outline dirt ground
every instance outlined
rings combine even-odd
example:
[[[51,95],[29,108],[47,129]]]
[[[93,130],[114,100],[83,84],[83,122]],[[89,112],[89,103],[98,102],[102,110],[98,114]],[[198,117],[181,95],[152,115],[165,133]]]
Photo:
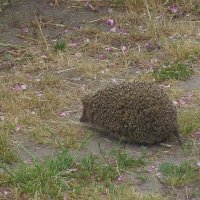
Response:
[[[46,37],[48,42],[50,43],[56,39],[63,38],[68,32],[70,30],[85,26],[92,21],[97,21],[92,24],[98,29],[107,29],[100,24],[98,19],[106,18],[109,14],[110,10],[107,8],[101,9],[96,12],[87,9],[74,6],[69,7],[65,6],[53,6],[52,1],[42,0],[22,0],[11,6],[8,6],[0,15],[0,59],[3,58],[3,54],[13,48],[18,48],[30,44],[34,45],[35,41],[34,40],[38,33],[33,23],[35,17],[47,25],[43,29],[43,33]],[[149,174],[145,183],[142,182],[136,177],[137,171],[136,174],[132,174],[127,177],[139,191],[146,192],[154,191],[155,192],[160,192],[165,195],[172,194],[176,200],[196,200],[200,199],[200,187],[196,185],[180,188],[167,187],[156,178]],[[158,166],[161,162],[169,162],[179,164],[183,162],[192,160],[192,154],[187,154],[178,144],[176,140],[168,143],[169,147],[165,145],[155,145],[151,147],[146,147],[147,155],[154,159],[152,165]],[[30,153],[38,157],[53,156],[56,150],[50,145],[40,144],[36,143],[18,132],[12,136],[11,140],[15,149],[22,160],[26,160],[30,159]],[[79,151],[71,150],[71,153],[79,157],[92,153],[100,155],[102,151],[106,152],[114,148],[123,148],[123,144],[120,144],[114,139],[98,133],[91,137],[83,149]],[[188,80],[177,83],[176,87],[185,93],[200,88],[200,75],[196,75]],[[129,144],[126,147],[127,152],[134,155],[141,155],[141,146]],[[13,63],[6,65],[4,61],[0,61],[0,70],[7,70],[8,67],[13,67]],[[68,78],[74,79],[75,83],[81,83],[82,79],[76,79],[76,75],[72,73],[73,76],[68,75]],[[81,113],[76,113],[72,118],[78,122]],[[25,32],[28,26],[28,34]],[[93,84],[98,86],[98,82]],[[22,148],[26,146],[26,150]],[[195,193],[198,195],[193,195]]]

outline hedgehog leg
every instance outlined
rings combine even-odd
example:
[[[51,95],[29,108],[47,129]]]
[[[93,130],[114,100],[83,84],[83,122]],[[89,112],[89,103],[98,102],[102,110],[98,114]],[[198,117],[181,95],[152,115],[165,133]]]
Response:
[[[174,132],[174,134],[176,137],[180,145],[184,144],[183,143],[183,139],[180,135],[179,131],[178,130]]]
[[[128,141],[124,141],[123,144],[123,148],[124,154],[126,149],[128,143],[130,143]]]

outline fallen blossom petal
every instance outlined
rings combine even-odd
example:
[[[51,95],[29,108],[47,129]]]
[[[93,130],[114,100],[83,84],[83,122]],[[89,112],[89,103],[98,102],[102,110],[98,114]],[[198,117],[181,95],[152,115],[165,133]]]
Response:
[[[61,117],[67,116],[66,112],[62,112],[58,115]]]
[[[8,195],[9,192],[5,191],[3,192],[4,196]]]
[[[87,44],[90,42],[89,38],[85,39],[84,38],[84,43]]]
[[[95,10],[95,9],[91,4],[90,2],[92,1],[87,1],[85,5],[86,8],[91,8],[89,9]]]
[[[195,131],[192,135],[192,138],[197,139],[195,140],[199,140],[200,138],[200,132],[198,130],[196,133]]]
[[[158,173],[157,171],[156,176],[161,177],[161,173],[159,171]]]
[[[117,83],[117,80],[116,79],[112,79],[113,84],[114,83]]]
[[[178,106],[179,104],[179,102],[178,101],[174,101],[172,102],[174,106]]]
[[[23,161],[28,164],[32,164],[33,162],[33,160],[31,159],[26,159],[28,160]]]
[[[113,47],[109,47],[105,49],[108,51],[109,52],[113,52]]]
[[[155,170],[157,168],[153,165],[149,167],[152,169]]]
[[[100,54],[98,57],[99,60],[104,60],[105,59],[105,55],[104,54]]]
[[[71,44],[70,42],[69,47],[74,47],[78,46],[78,43],[76,42],[72,43]]]
[[[154,66],[152,64],[148,64],[148,71],[151,72],[153,71]]]
[[[68,169],[67,172],[70,173],[72,172],[76,172],[78,170],[75,168],[71,169]]]
[[[147,171],[153,173],[154,173],[158,171],[158,168],[156,166],[152,165],[148,167]]]
[[[16,131],[17,133],[20,129],[21,131],[21,126],[20,125],[16,125]]]
[[[170,82],[168,85],[161,84],[159,85],[161,89],[162,88],[170,88],[171,86]]]
[[[43,96],[43,93],[42,93],[38,91],[37,90],[36,95],[40,97]]]
[[[26,90],[27,88],[28,87],[24,84],[22,84],[21,87],[22,90]]]
[[[124,54],[125,52],[126,50],[127,52],[127,47],[126,46],[122,46],[121,49]]]
[[[187,105],[186,104],[186,103],[185,99],[179,99],[179,102],[181,106]]]
[[[23,84],[17,83],[14,87],[16,91],[22,91],[27,89],[27,85]]]
[[[145,45],[147,50],[153,50],[154,48],[152,43],[146,43]]]
[[[179,6],[176,4],[172,4],[174,5],[168,6],[168,10],[173,14],[176,14],[179,10]]]
[[[21,29],[23,30],[22,31],[26,33],[30,32],[28,31],[30,30],[26,27]]]
[[[117,180],[120,182],[124,182],[125,181],[125,177],[121,175],[119,176],[118,176]]]
[[[200,161],[198,161],[197,163],[197,167],[198,165],[200,168]]]
[[[110,32],[114,32],[113,33],[117,32],[117,27],[116,26],[112,28],[111,27]]]
[[[41,58],[46,59],[47,59],[47,56],[43,54],[41,57]]]
[[[119,33],[125,36],[129,35],[128,34],[128,32],[127,31],[123,29],[119,29]]]
[[[106,24],[107,24],[111,26],[115,25],[114,24],[114,20],[112,19],[108,19],[106,20]]]
[[[3,121],[5,120],[5,116],[0,116],[0,120]]]

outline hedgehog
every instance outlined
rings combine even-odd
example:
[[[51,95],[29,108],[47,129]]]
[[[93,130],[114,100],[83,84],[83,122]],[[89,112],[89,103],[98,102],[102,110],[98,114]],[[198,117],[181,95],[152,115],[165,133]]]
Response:
[[[177,119],[177,112],[175,107],[166,93],[158,86],[154,83],[150,82],[143,82],[135,81],[133,82],[123,82],[119,84],[112,84],[100,90],[93,94],[89,94],[82,98],[83,113],[79,121],[90,124],[105,130],[122,141],[139,144],[150,145],[162,142],[168,139],[172,136],[176,136],[180,144],[181,141]]]

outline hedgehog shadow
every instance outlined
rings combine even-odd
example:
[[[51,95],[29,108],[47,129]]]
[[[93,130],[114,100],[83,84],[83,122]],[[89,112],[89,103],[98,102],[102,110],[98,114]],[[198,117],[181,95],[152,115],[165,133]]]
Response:
[[[88,123],[84,122],[82,122],[83,126],[87,129],[85,130],[90,130],[93,134],[92,133],[92,138],[96,140],[100,139],[102,143],[103,141],[103,139],[110,142],[110,143],[114,145],[115,144],[119,145],[124,148],[125,148],[128,146],[132,148],[136,147],[137,148],[143,147],[148,148],[154,148],[164,146],[169,147],[167,146],[176,145],[180,145],[180,143],[174,140],[176,137],[177,136],[173,136],[167,139],[164,139],[160,142],[156,142],[152,144],[144,143],[139,143],[131,142],[125,139],[119,139],[116,135],[111,133],[108,131],[104,129]]]

